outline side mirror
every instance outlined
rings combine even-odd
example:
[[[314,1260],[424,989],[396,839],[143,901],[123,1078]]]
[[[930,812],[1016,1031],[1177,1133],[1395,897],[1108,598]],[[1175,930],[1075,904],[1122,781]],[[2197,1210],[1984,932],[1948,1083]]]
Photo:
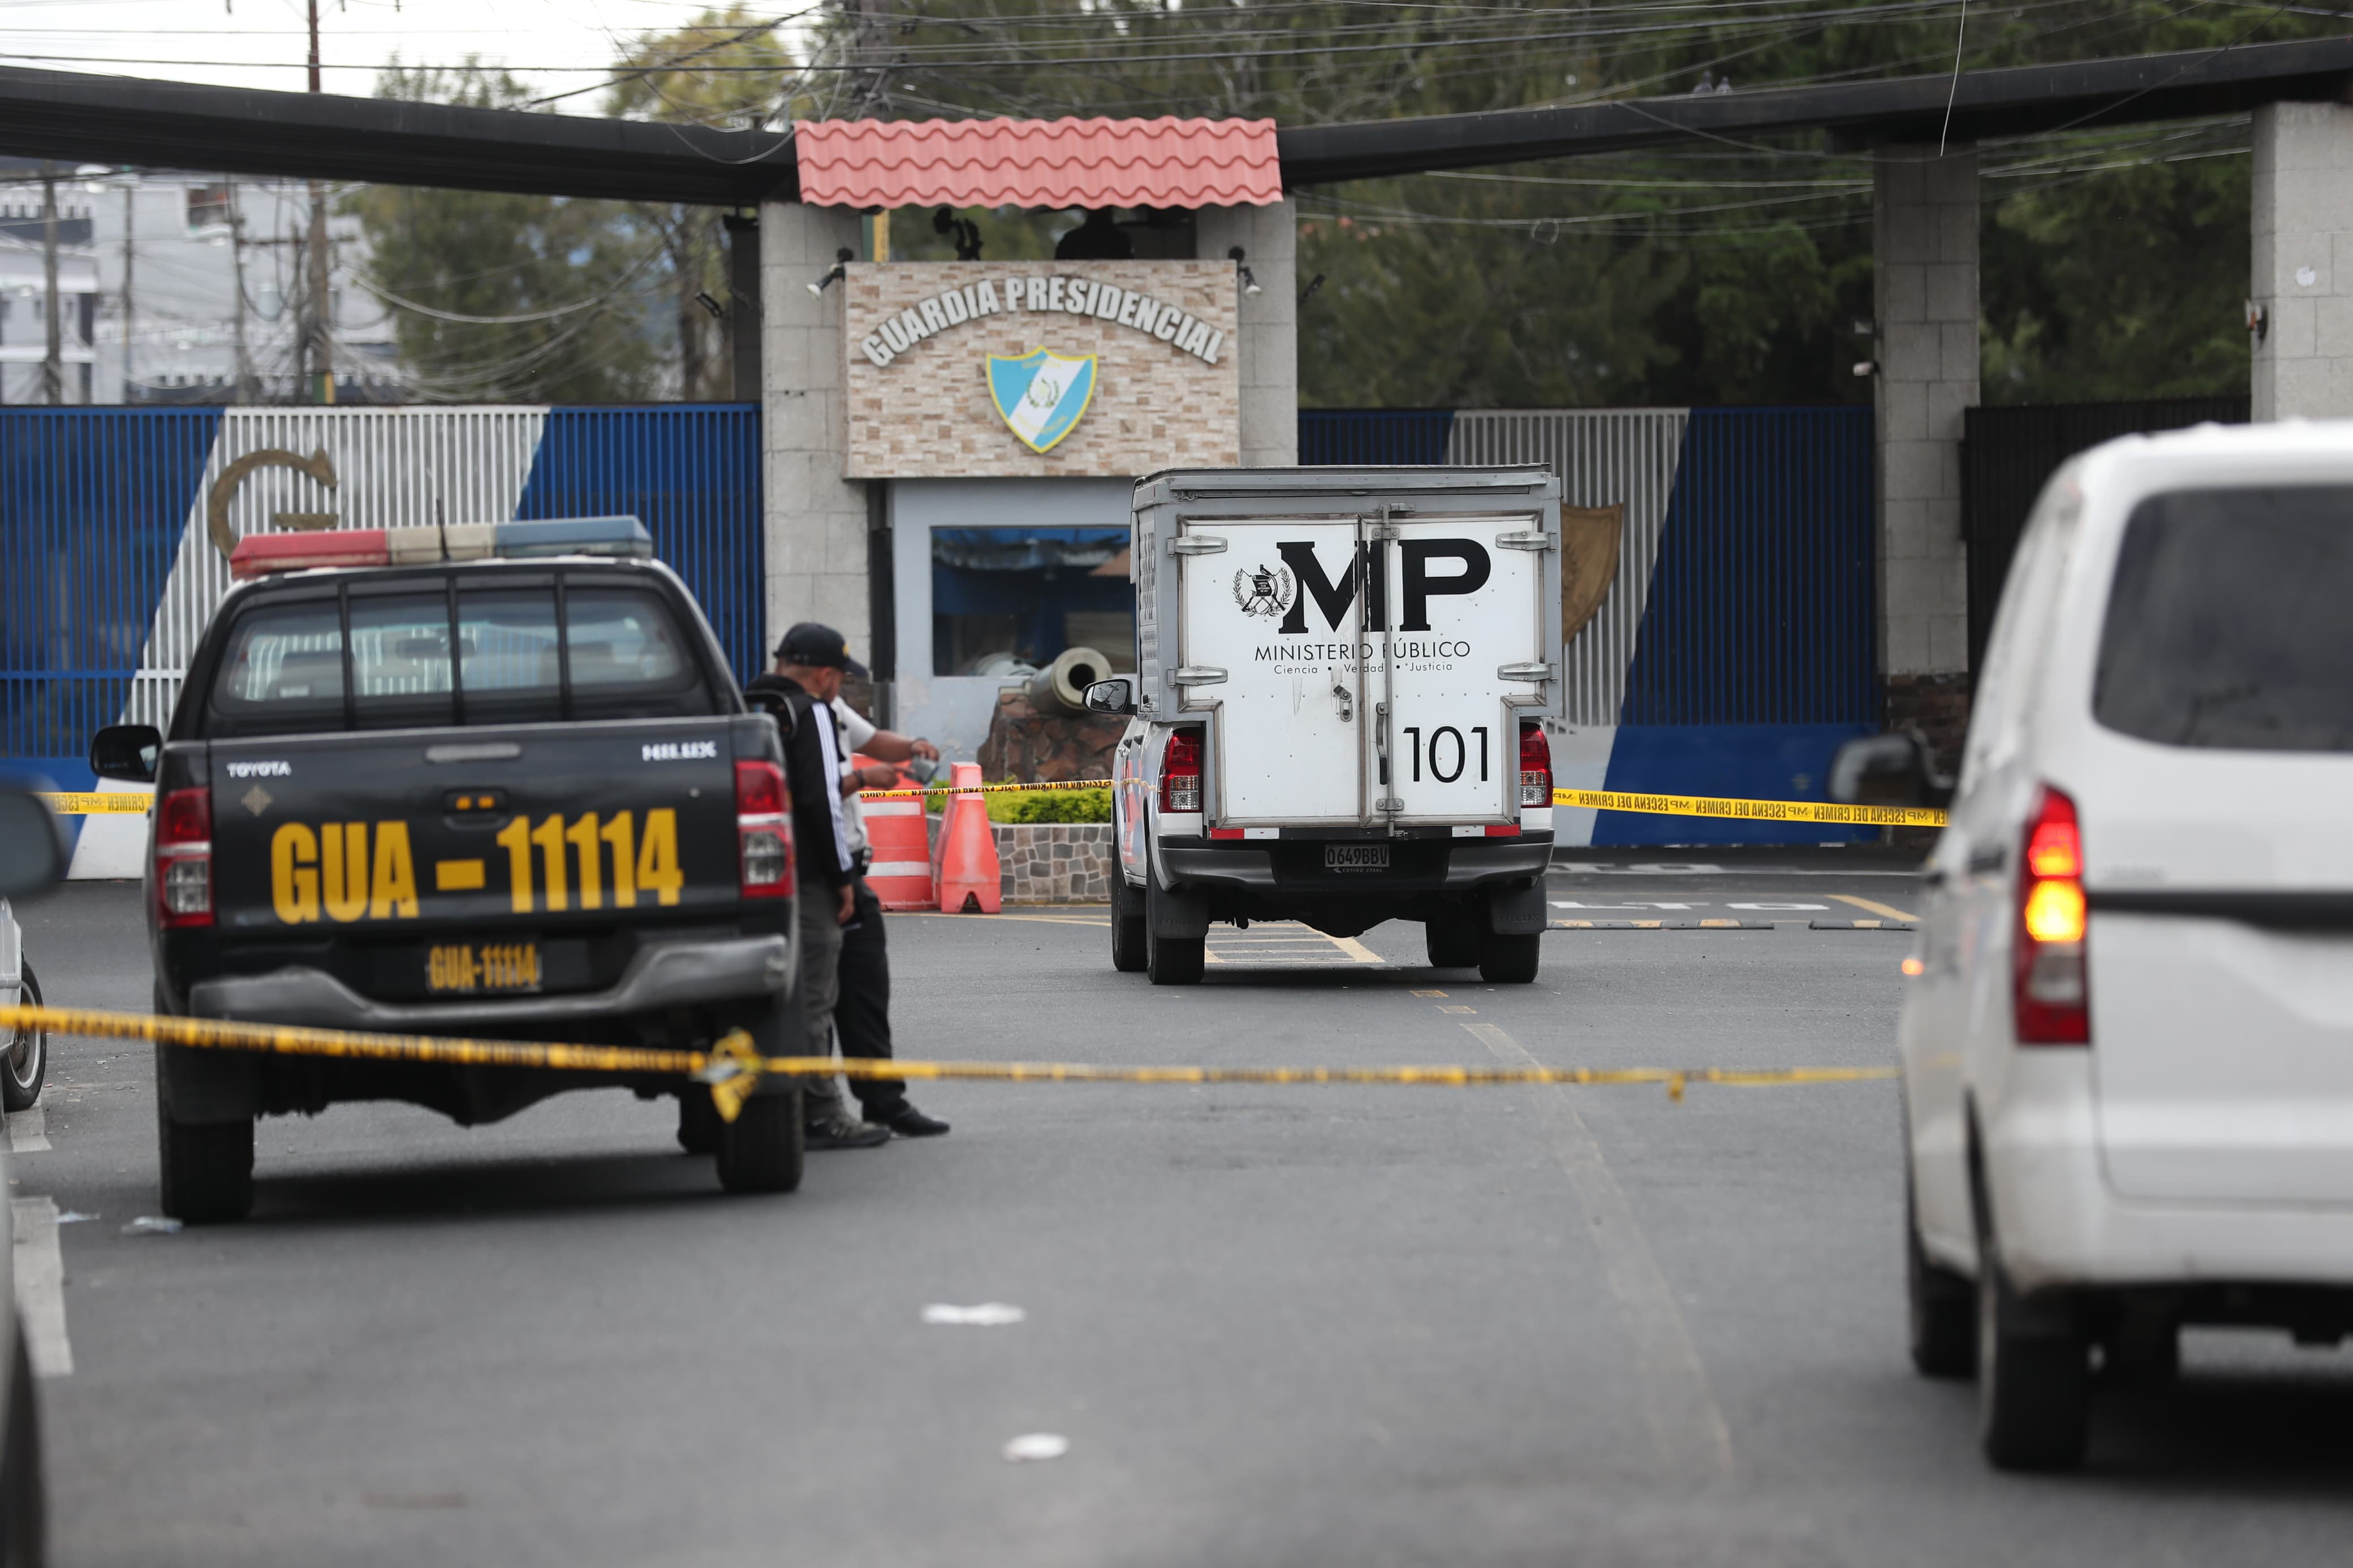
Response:
[[[1086,688],[1083,701],[1088,712],[1115,716],[1131,716],[1135,710],[1134,682],[1130,677],[1116,677],[1093,682]]]
[[[38,797],[18,790],[0,790],[0,898],[20,897],[47,887],[58,879],[65,870],[65,852],[56,819]]]
[[[160,731],[153,726],[138,724],[117,724],[100,729],[91,740],[89,757],[90,767],[100,777],[128,782],[153,783],[156,778],[163,742]]]
[[[1856,739],[1842,744],[1833,757],[1827,789],[1831,800],[1845,804],[1946,807],[1955,793],[1955,780],[1936,771],[1933,751],[1925,736],[1915,730]]]

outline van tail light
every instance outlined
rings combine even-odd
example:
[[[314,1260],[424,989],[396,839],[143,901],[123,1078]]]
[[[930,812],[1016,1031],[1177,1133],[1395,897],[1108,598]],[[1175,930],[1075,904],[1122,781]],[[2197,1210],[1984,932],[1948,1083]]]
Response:
[[[1181,728],[1172,731],[1163,753],[1160,778],[1160,808],[1163,813],[1198,814],[1202,811],[1202,731],[1196,728]]]
[[[765,761],[739,761],[734,763],[739,847],[739,886],[744,899],[786,897],[796,883],[796,853],[782,769],[775,763]]]
[[[2086,1045],[2090,1044],[2086,958],[2087,907],[2083,884],[2083,847],[2077,812],[2069,795],[2044,785],[2027,829],[2019,877],[2019,921],[2014,958],[2014,1014],[2017,1038],[2021,1045]]]
[[[161,923],[166,927],[208,927],[215,923],[211,867],[211,812],[208,788],[174,789],[163,795],[157,807],[154,844],[153,882]]]
[[[1519,760],[1520,779],[1519,804],[1522,808],[1548,807],[1552,803],[1552,775],[1549,742],[1539,721],[1522,721],[1519,730]]]

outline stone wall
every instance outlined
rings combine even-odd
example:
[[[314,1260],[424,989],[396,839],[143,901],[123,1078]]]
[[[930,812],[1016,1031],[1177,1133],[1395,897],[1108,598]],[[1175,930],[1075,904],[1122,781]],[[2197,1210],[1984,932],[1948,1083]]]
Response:
[[[992,824],[1002,872],[1001,895],[1006,905],[1109,901],[1113,828],[1105,824]]]
[[[1012,778],[1025,783],[1109,778],[1113,751],[1126,725],[1124,719],[1086,716],[1041,715],[1020,689],[1008,689],[1002,692],[987,736],[976,754],[985,780]]]

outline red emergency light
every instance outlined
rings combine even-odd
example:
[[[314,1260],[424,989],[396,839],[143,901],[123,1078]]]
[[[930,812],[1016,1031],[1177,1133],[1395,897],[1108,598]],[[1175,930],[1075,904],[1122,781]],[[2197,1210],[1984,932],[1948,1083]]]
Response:
[[[391,563],[391,552],[385,530],[349,530],[248,535],[237,542],[230,558],[231,576],[239,580],[311,568],[382,566]]]

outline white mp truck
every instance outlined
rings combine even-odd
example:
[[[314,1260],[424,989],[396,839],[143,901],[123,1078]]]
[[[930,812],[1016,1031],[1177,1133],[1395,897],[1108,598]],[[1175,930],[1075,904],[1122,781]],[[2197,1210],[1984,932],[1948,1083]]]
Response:
[[[1171,470],[1142,479],[1135,490],[1130,570],[1136,592],[1137,671],[1089,688],[1091,710],[1131,717],[1114,760],[1113,964],[1166,985],[1200,981],[1209,922],[1293,920],[1345,938],[1395,918],[1422,921],[1432,965],[1477,968],[1489,982],[1533,981],[1547,918],[1543,881],[1553,843],[1550,752],[1543,721],[1561,713],[1561,531],[1558,480],[1533,467]]]

